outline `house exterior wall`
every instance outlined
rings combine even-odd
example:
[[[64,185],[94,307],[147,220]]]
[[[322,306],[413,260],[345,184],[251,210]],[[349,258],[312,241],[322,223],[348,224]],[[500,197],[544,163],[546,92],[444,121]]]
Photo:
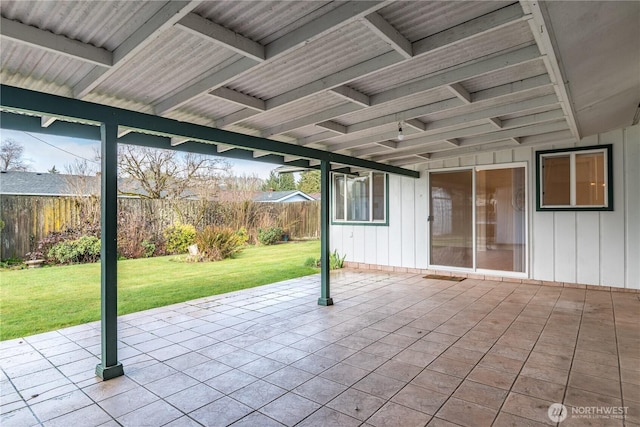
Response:
[[[419,167],[421,178],[415,179],[390,175],[389,188],[389,226],[355,225],[331,225],[331,249],[346,255],[346,261],[372,265],[424,269],[428,268],[429,233],[427,219],[429,210],[428,171],[479,165],[492,165],[522,162],[527,164],[529,264],[527,277],[533,280],[640,289],[640,126],[634,126],[584,138],[577,144],[563,144],[534,147],[523,147],[444,160]],[[614,212],[536,212],[535,207],[535,152],[542,149],[597,145],[613,144],[613,160]]]
[[[309,201],[309,199],[302,196],[303,195],[297,194],[293,196],[280,201],[283,203],[298,202],[304,202]]]

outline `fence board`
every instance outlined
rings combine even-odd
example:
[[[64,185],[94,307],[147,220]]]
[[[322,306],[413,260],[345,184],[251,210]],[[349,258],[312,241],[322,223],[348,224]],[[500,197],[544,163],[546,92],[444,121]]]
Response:
[[[151,230],[158,233],[168,226],[177,222],[193,224],[197,228],[203,228],[208,225],[226,226],[237,229],[248,224],[253,228],[269,226],[279,226],[289,231],[291,238],[318,238],[320,234],[320,201],[285,203],[227,202],[217,202],[213,201],[119,198],[118,203],[118,214],[138,224],[143,224]],[[4,259],[12,257],[22,257],[33,249],[35,244],[51,232],[62,231],[68,227],[77,228],[82,222],[99,221],[100,211],[100,198],[83,198],[44,196],[0,195],[0,218],[5,222],[5,227],[0,233],[0,257]]]

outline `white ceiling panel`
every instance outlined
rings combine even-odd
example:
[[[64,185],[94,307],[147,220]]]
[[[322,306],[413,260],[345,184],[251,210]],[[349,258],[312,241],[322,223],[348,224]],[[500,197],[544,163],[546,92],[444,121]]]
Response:
[[[339,2],[321,1],[242,1],[230,0],[227,1],[204,2],[194,10],[194,12],[233,31],[262,44],[266,44],[289,32],[299,28],[338,6]]]
[[[409,139],[428,153],[439,134],[477,132],[460,137],[489,149],[497,143],[487,134],[499,132],[496,119],[526,126],[526,138],[533,143],[571,132],[573,138],[629,124],[640,101],[640,7],[637,2],[568,2],[346,1],[208,1],[196,2],[136,1],[1,1],[0,77],[3,84],[61,95],[291,143],[297,143],[366,156],[403,149]],[[406,124],[407,139],[396,147],[397,126],[399,120]],[[405,159],[389,158],[395,162],[414,160],[416,155],[404,153]],[[460,150],[451,144],[439,147],[453,154]]]
[[[101,84],[97,87],[97,91],[109,93],[119,97],[131,98],[147,103],[152,104],[165,97],[185,82],[196,78],[208,72],[213,68],[236,56],[234,52],[210,41],[194,36],[175,27],[161,34],[154,42],[138,56],[139,60],[127,62]]]
[[[546,74],[546,69],[543,60],[539,60],[529,62],[493,72],[474,78],[463,81],[462,83],[465,89],[471,93],[528,78]]]
[[[345,104],[345,101],[326,93],[320,93],[293,103],[281,107],[252,117],[242,122],[246,125],[260,129],[270,128],[277,125],[327,110],[337,106]]]
[[[394,2],[380,10],[380,14],[405,37],[412,42],[440,32],[478,17],[502,8],[515,2],[467,1],[408,1],[406,2]]]
[[[94,65],[67,57],[62,57],[46,50],[38,49],[10,40],[3,39],[1,45],[0,65],[3,72],[19,75],[27,81],[35,82],[42,81],[61,86],[72,87],[80,81],[82,77],[93,69]],[[38,90],[33,86],[28,86],[29,89]]]
[[[163,6],[164,2],[151,0],[147,1],[47,1],[3,0],[0,4],[0,12],[3,17],[76,40],[113,51]]]
[[[266,100],[299,87],[378,56],[390,50],[389,46],[383,41],[372,36],[371,32],[361,24],[356,22],[338,30],[314,42],[309,43],[302,48],[294,50],[277,61],[258,66],[251,72],[229,85],[232,89]]]
[[[184,113],[195,114],[205,116],[214,119],[219,119],[243,109],[243,107],[237,105],[210,95],[206,95],[206,94],[194,99],[180,107],[177,111],[181,111]]]
[[[370,95],[390,89],[409,81],[440,72],[490,55],[494,55],[507,50],[525,46],[534,42],[527,23],[521,23],[513,27],[505,28],[479,36],[473,39],[457,43],[450,49],[440,49],[421,57],[409,60],[381,72],[355,81],[350,85],[360,91]]]

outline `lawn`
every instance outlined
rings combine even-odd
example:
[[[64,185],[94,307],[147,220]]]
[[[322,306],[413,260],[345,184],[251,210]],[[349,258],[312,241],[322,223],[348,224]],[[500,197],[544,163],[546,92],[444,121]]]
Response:
[[[319,269],[303,266],[308,257],[318,257],[320,252],[320,241],[294,242],[272,246],[247,247],[237,258],[217,262],[189,263],[182,261],[185,256],[174,256],[118,261],[118,314],[120,315],[194,299],[262,285],[316,273]],[[100,264],[90,264],[7,271],[0,272],[0,341],[44,332],[100,319]]]

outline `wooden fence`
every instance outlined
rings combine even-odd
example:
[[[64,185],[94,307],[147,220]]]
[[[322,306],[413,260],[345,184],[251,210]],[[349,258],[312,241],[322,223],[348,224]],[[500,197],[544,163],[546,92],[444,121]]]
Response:
[[[209,225],[221,225],[237,229],[244,227],[253,232],[259,227],[279,226],[289,231],[291,238],[320,238],[320,205],[318,201],[288,203],[259,203],[247,201],[231,202],[223,202],[180,200],[151,200],[128,198],[119,198],[118,203],[119,223],[136,224],[155,233],[161,233],[164,228],[178,222],[192,224],[199,228]],[[100,212],[100,200],[96,198],[80,198],[68,197],[1,195],[0,200],[0,218],[4,223],[4,229],[0,233],[0,257],[4,259],[14,257],[23,257],[35,248],[37,242],[52,232],[61,231],[69,227],[76,228],[89,222],[99,224]]]

